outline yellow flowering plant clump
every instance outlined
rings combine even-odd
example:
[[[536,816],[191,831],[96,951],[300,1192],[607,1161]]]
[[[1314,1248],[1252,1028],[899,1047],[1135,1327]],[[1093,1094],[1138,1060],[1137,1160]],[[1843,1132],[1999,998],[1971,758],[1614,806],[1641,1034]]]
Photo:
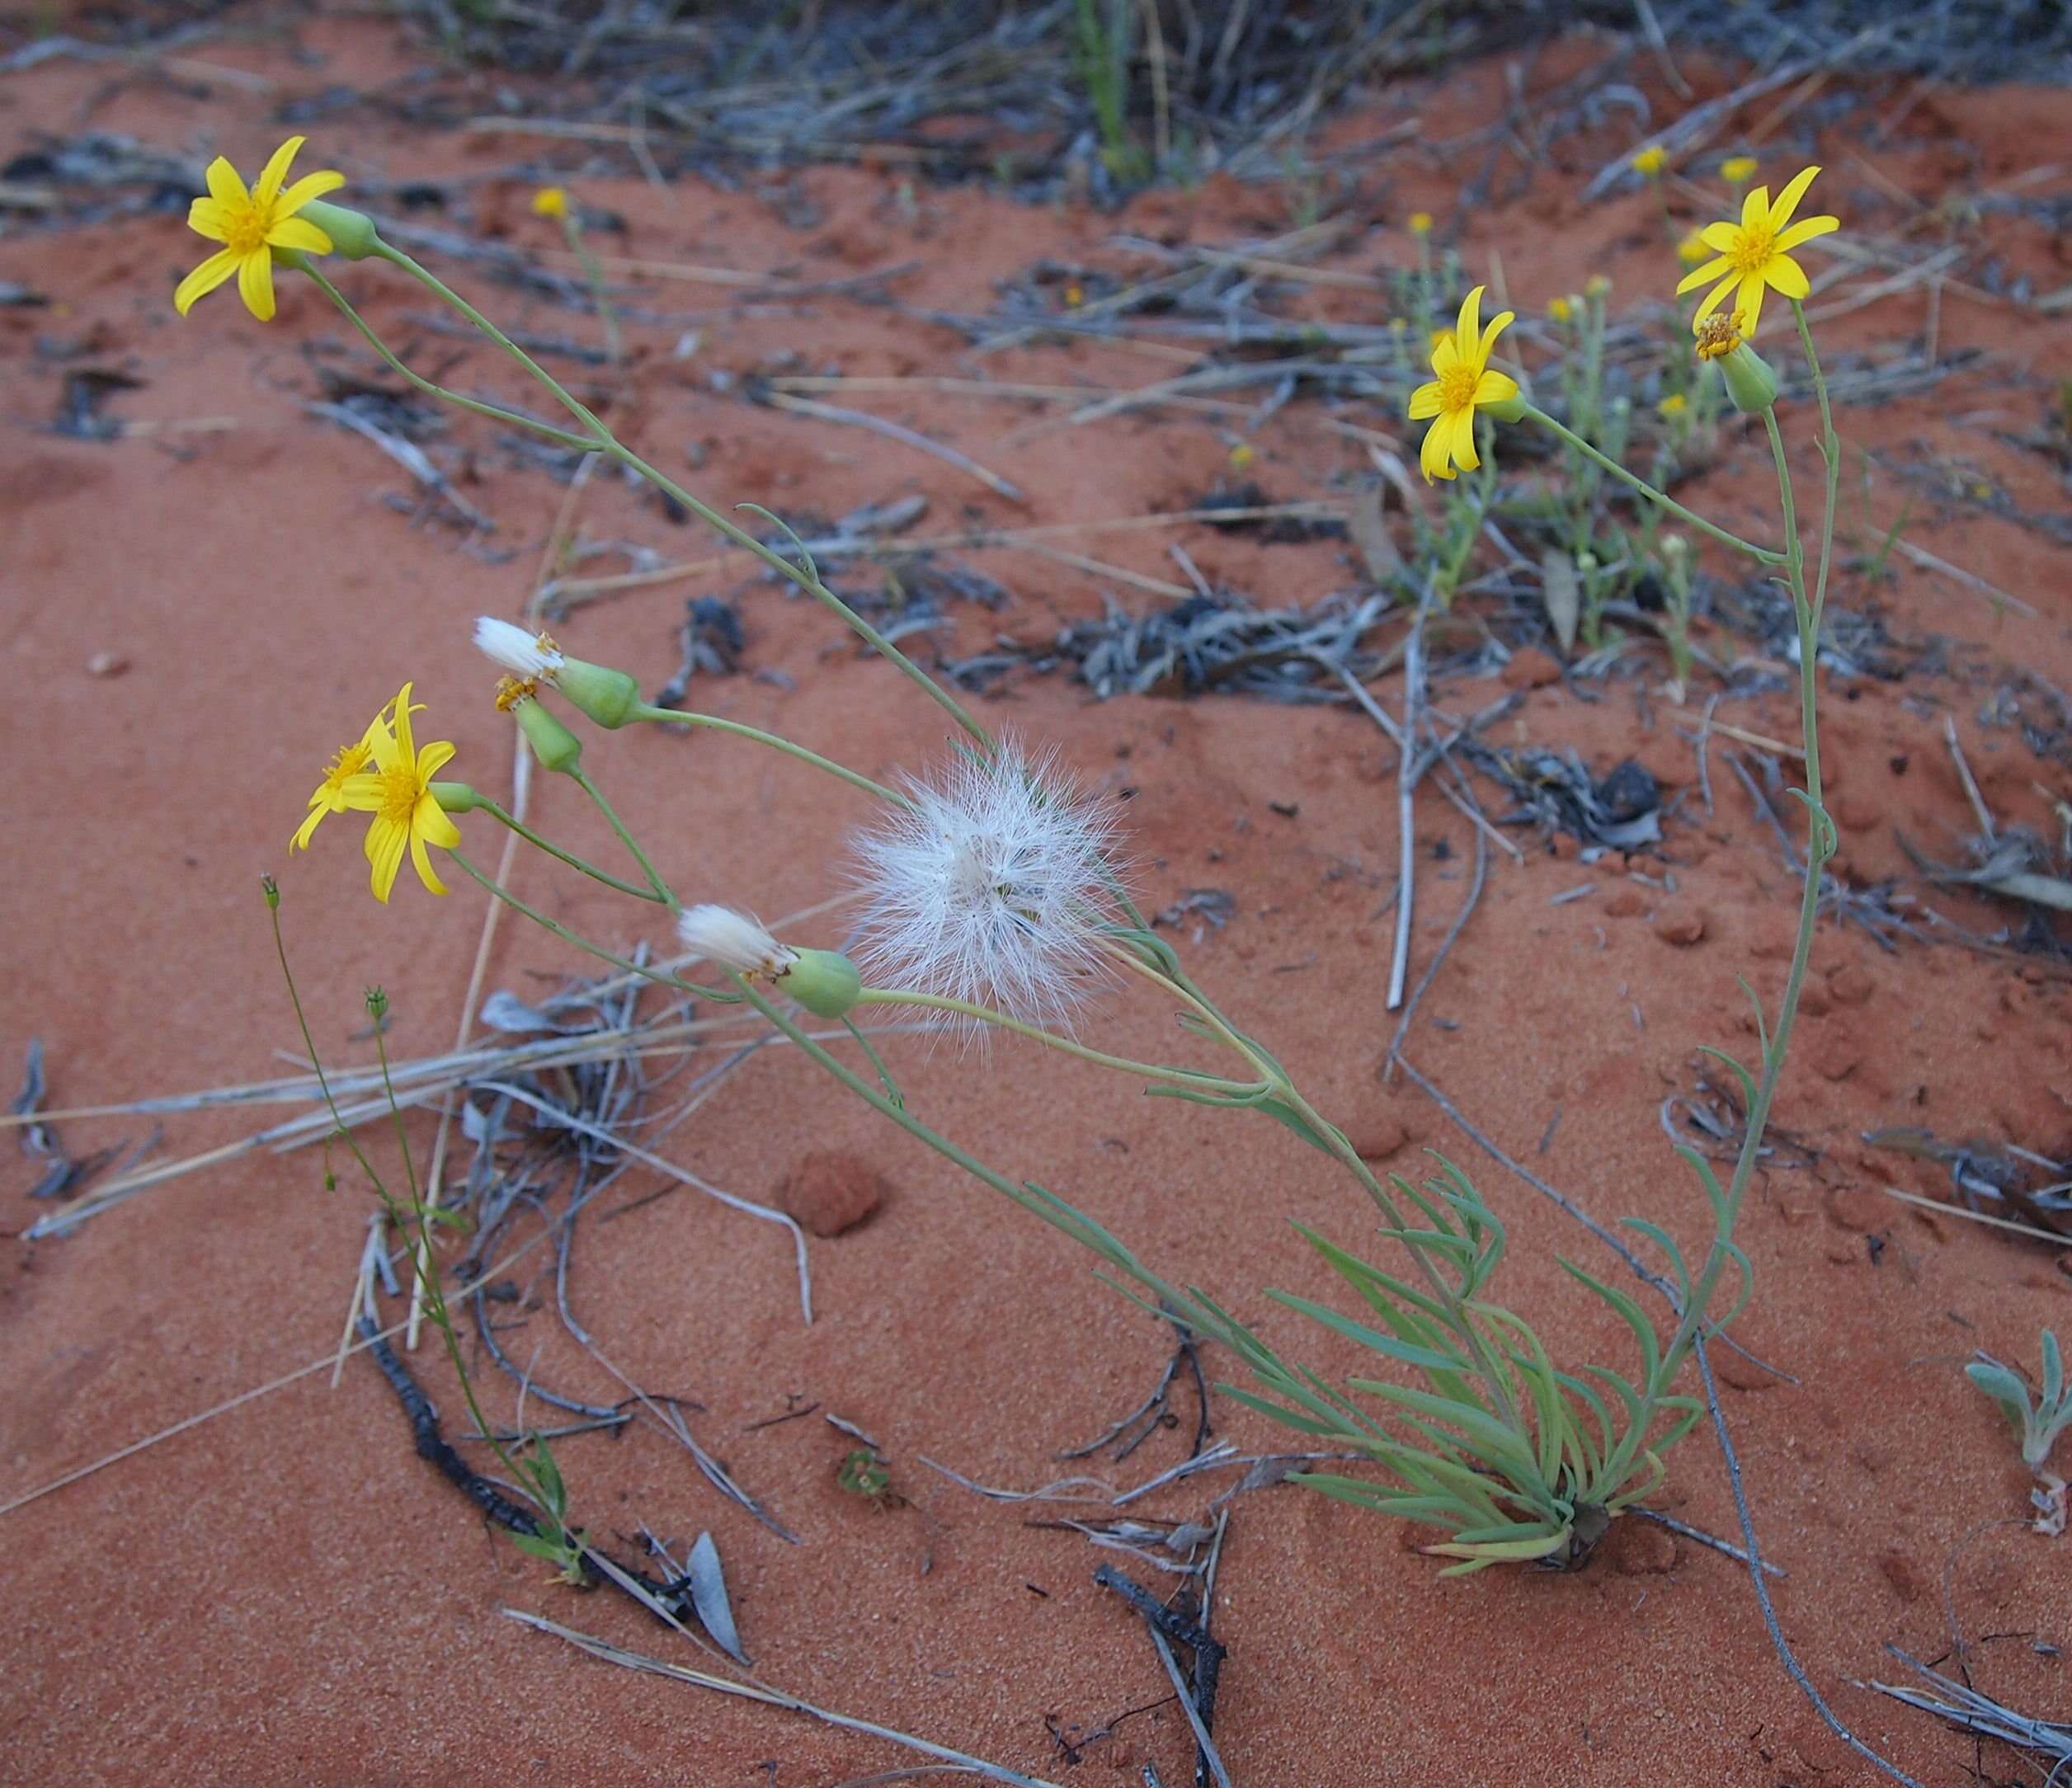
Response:
[[[1682,506],[1580,431],[1529,401],[1519,376],[1494,362],[1511,312],[1481,323],[1482,286],[1469,290],[1407,407],[1427,428],[1420,458],[1427,478],[1449,483],[1463,468],[1494,489],[1494,454],[1476,431],[1512,422],[1540,427],[1646,505],[1783,580],[1797,614],[1808,844],[1796,944],[1781,997],[1758,1026],[1762,1058],[1753,1070],[1724,1057],[1745,1096],[1744,1136],[1726,1184],[1704,1156],[1683,1150],[1710,1212],[1710,1238],[1694,1259],[1660,1225],[1631,1222],[1660,1265],[1613,1239],[1629,1268],[1668,1301],[1663,1325],[1625,1292],[1572,1265],[1566,1269],[1631,1334],[1636,1367],[1557,1367],[1529,1324],[1489,1295],[1506,1249],[1506,1226],[1467,1177],[1444,1160],[1425,1181],[1377,1174],[1277,1055],[1223,1011],[1133,902],[1117,861],[1114,816],[1042,754],[994,734],[822,581],[803,542],[779,552],[642,459],[486,315],[359,219],[350,240],[414,281],[495,345],[563,410],[566,426],[452,392],[408,368],[299,247],[278,249],[415,389],[612,463],[649,483],[826,608],[958,728],[958,750],[943,772],[892,785],[782,736],[717,715],[647,703],[627,672],[581,660],[533,628],[485,617],[474,641],[502,677],[497,699],[545,769],[574,783],[605,821],[638,875],[626,878],[561,848],[467,785],[438,781],[453,747],[416,742],[408,682],[310,796],[297,846],[332,813],[364,812],[372,891],[386,901],[407,855],[427,889],[445,892],[429,856],[435,848],[487,893],[565,942],[646,980],[751,1009],[844,1089],[973,1177],[1090,1249],[1142,1301],[1228,1348],[1248,1376],[1231,1394],[1311,1437],[1319,1451],[1356,1452],[1372,1473],[1303,1473],[1321,1492],[1440,1531],[1427,1550],[1464,1572],[1511,1562],[1580,1567],[1616,1517],[1663,1480],[1665,1454],[1703,1413],[1679,1377],[1748,1297],[1752,1273],[1734,1237],[1786,1062],[1834,830],[1822,803],[1815,676],[1839,463],[1824,383],[1788,262],[1791,213],[1813,176],[1808,170],[1772,205],[1759,190],[1730,244],[1707,233],[1727,271],[1702,323],[1735,340],[1716,359],[1730,374],[1746,347],[1723,300],[1754,279],[1792,303],[1820,413],[1829,478],[1817,579],[1810,581],[1771,379],[1759,412],[1778,467],[1782,539],[1774,546],[1743,539]],[[1359,1311],[1279,1292],[1279,1304],[1369,1353],[1392,1373],[1331,1383],[1283,1355],[1210,1292],[1156,1272],[1098,1221],[1039,1185],[992,1167],[924,1118],[855,1021],[875,1007],[1029,1043],[1140,1082],[1149,1095],[1268,1117],[1349,1177],[1398,1259],[1382,1268],[1313,1230],[1302,1231]],[[855,957],[779,937],[708,890],[687,903],[606,798],[586,757],[643,722],[666,722],[781,753],[865,798],[873,816],[856,845],[867,946]],[[470,859],[452,816],[475,812],[608,888],[663,909],[677,943],[716,976],[710,986],[616,954],[525,901]],[[1137,988],[1179,1014],[1181,1034],[1210,1064],[1130,1060],[1089,1047],[1072,1033],[1081,1004],[1117,985]],[[1608,282],[1585,282],[1584,330],[1601,329]],[[1453,548],[1472,551],[1479,525]]]

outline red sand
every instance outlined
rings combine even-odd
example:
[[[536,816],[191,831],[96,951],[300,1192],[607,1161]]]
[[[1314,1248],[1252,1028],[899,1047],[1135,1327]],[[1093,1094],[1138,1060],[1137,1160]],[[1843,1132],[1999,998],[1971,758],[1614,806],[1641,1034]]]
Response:
[[[340,332],[306,288],[262,328],[226,294],[183,324],[167,301],[197,247],[177,215],[0,239],[0,271],[53,305],[1,312],[15,869],[0,891],[11,944],[9,1061],[31,1034],[50,1050],[54,1104],[73,1105],[261,1078],[295,1042],[256,881],[281,876],[284,918],[320,1045],[359,1060],[360,989],[376,980],[403,1055],[447,1046],[481,920],[465,891],[438,903],[408,885],[376,910],[355,828],[282,851],[320,762],[405,677],[494,789],[508,773],[506,725],[465,643],[477,612],[512,612],[560,492],[484,435],[468,500],[495,517],[487,553],[382,501],[406,486],[365,441],[312,421],[308,350]],[[1190,1746],[1170,1701],[1088,1746],[1074,1767],[1045,1729],[1095,1733],[1167,1693],[1137,1621],[1089,1580],[1103,1555],[946,1481],[923,1454],[987,1483],[1036,1485],[1052,1456],[1129,1407],[1166,1343],[1062,1240],[772,1052],[667,1146],[720,1186],[773,1197],[815,1150],[837,1149],[888,1177],[886,1205],[866,1225],[812,1245],[817,1320],[803,1328],[777,1232],[684,1192],[591,1228],[577,1257],[575,1307],[624,1371],[695,1399],[694,1431],[802,1537],[788,1546],[721,1500],[678,1450],[639,1430],[563,1443],[577,1516],[602,1535],[711,1530],[768,1680],[850,1711],[1056,1780],[1191,1780]],[[624,1603],[543,1582],[544,1569],[486,1533],[410,1449],[393,1399],[365,1361],[304,1380],[21,1508],[7,1518],[13,1610],[0,1776],[17,1781],[835,1784],[912,1758],[767,1710],[606,1668],[499,1617],[531,1608],[638,1649],[700,1661]],[[1861,1132],[1918,1124],[2062,1155],[2069,1144],[2063,977],[2035,962],[1825,925],[1778,1123],[1823,1151],[1813,1170],[1765,1174],[1741,1227],[1758,1292],[1739,1334],[1797,1386],[1718,1356],[1786,1626],[1814,1677],[1858,1732],[1926,1782],[1968,1779],[1971,1743],[1861,1687],[1891,1643],[1933,1657],[1969,1634],[1979,1685],[2037,1715],[2064,1716],[2067,1553],[2011,1520],[2027,1485],[1999,1418],[1957,1367],[1975,1346],[2032,1362],[2040,1327],[2067,1328],[2069,1279],[2049,1250],[1885,1199],[1888,1179],[1933,1195],[1939,1170],[1865,1151]],[[1214,1614],[1230,1649],[1218,1734],[1241,1783],[1805,1783],[1870,1778],[1823,1730],[1771,1654],[1740,1568],[1657,1529],[1622,1522],[1591,1569],[1463,1582],[1406,1549],[1415,1535],[1289,1487],[1235,1503]],[[1556,1250],[1601,1264],[1561,1213],[1488,1161],[1415,1090],[1377,1077],[1393,873],[1393,755],[1349,712],[1150,699],[1094,705],[1062,676],[1016,684],[989,717],[1132,794],[1147,906],[1227,888],[1238,911],[1188,948],[1197,973],[1354,1133],[1443,1149],[1475,1174],[1511,1229],[1504,1301],[1531,1314],[1559,1356],[1624,1357],[1624,1337],[1557,1270]],[[1495,863],[1479,911],[1427,999],[1410,1055],[1512,1152],[1603,1217],[1650,1216],[1695,1240],[1700,1202],[1656,1122],[1702,1041],[1751,1050],[1736,975],[1775,998],[1792,890],[1767,830],[1716,771],[1717,816],[1673,828],[1668,906],[1703,914],[1695,944],[1665,942],[1655,891],[1560,850]],[[68,1238],[16,1247],[0,1327],[0,1501],[323,1355],[335,1345],[366,1206],[308,1154],[254,1157],[158,1187]],[[678,324],[628,324],[641,360],[612,412],[629,438],[715,501],[836,513],[912,492],[932,529],[1138,515],[1172,507],[1222,474],[1227,440],[1181,412],[1057,431],[1010,447],[1021,412],[951,396],[866,404],[944,437],[1029,493],[1024,510],[928,458],[712,393],[720,368],[1142,383],[1181,363],[1134,348],[1045,347],[981,362],[948,332],[842,299],[727,311],[723,289],[654,285],[641,302],[710,313],[685,361]],[[1276,1126],[1144,1102],[1121,1084],[1017,1050],[900,1062],[931,1117],[1010,1171],[1049,1183],[1321,1364],[1344,1362],[1257,1294],[1268,1283],[1321,1294],[1292,1217],[1361,1241],[1359,1199]],[[1826,741],[1848,869],[1860,882],[1910,874],[1896,834],[1936,854],[1972,826],[1942,735],[1947,710],[2001,822],[2047,828],[2072,776],[1981,727],[1997,670],[2072,680],[2063,560],[2013,520],[1917,501],[1907,538],[2019,595],[2022,617],[1905,562],[1884,596],[1895,632],[1966,642],[1963,677],[1830,686]],[[915,263],[894,289],[910,304],[975,312],[1044,255],[1127,274],[1117,229],[1227,243],[1287,227],[1279,194],[1214,182],[1135,203],[1122,218],[814,169],[785,177],[826,221],[789,229],[756,195],[581,179],[584,201],[623,213],[626,253],[810,280]],[[807,771],[716,739],[617,736],[589,761],[685,891],[781,915],[836,888],[844,830],[863,815]],[[285,47],[208,46],[279,83],[263,95],[57,61],[2,87],[10,153],[40,130],[118,132],[250,164],[271,147],[273,108],[332,84],[399,79],[416,53],[386,26],[314,25]],[[1985,356],[1924,397],[1840,418],[1850,452],[1954,456],[2003,483],[2026,510],[2062,507],[2042,459],[2006,438],[2037,427],[2072,322],[1946,290],[1941,345]],[[874,771],[916,765],[940,746],[939,719],[830,622],[759,586],[746,600],[746,676],[705,689],[719,710]],[[2006,181],[2063,139],[2059,92],[1927,96],[1889,140],[1829,145],[1826,202],[1845,214]],[[1668,283],[1644,195],[1579,210],[1572,195],[1617,143],[1566,142],[1532,193],[1468,223],[1522,308],[1608,266],[1622,294]],[[484,182],[477,228],[552,246],[525,211],[520,156],[549,145],[401,126],[366,111],[313,126],[308,165]],[[1627,755],[1688,788],[1691,750],[1641,680],[1534,691],[1501,741]],[[1180,535],[1206,574],[1264,603],[1345,586],[1343,548]],[[583,654],[664,675],[682,596],[732,584],[666,586],[585,611],[563,631]],[[1256,476],[1276,499],[1326,495],[1366,468],[1311,406],[1291,407],[1258,435]],[[1096,609],[1100,581],[1028,557],[983,559],[1015,606],[960,624],[1038,635]],[[508,388],[489,355],[427,333],[396,277],[342,271],[370,316],[463,388]],[[1470,848],[1436,790],[1420,798],[1420,962],[1452,921]],[[815,1418],[749,1432],[790,1397],[869,1430],[917,1508],[874,1510],[835,1485],[845,1442]],[[1349,141],[1413,113],[1466,129],[1500,93],[1501,69],[1402,86],[1341,125]],[[44,428],[68,365],[133,373],[112,413],[166,428],[97,445]],[[579,512],[590,538],[704,558],[708,541],[604,478]],[[1716,1534],[1735,1517],[1707,1439],[1674,1455],[1661,1506]],[[528,859],[516,883],[549,911],[624,938],[628,910]],[[522,990],[582,966],[550,939],[506,926],[490,984]],[[1444,211],[1446,181],[1407,151],[1370,184],[1392,217]],[[566,1389],[618,1394],[544,1316],[519,1337]],[[1871,304],[1828,332],[1831,349],[1919,330],[1919,290]],[[1696,494],[1728,520],[1760,512],[1762,468],[1747,446]],[[1103,1047],[1163,1052],[1167,1016],[1121,997],[1090,1034]],[[2048,289],[2062,245],[1996,217],[1994,247]],[[584,322],[451,270],[508,321],[551,332]],[[1170,578],[1166,534],[1067,543]],[[1370,271],[1401,252],[1396,232],[1356,234],[1326,264]],[[1792,725],[1783,700],[1727,704],[1721,718],[1773,736]],[[243,1133],[237,1116],[169,1122],[168,1151]],[[535,791],[550,832],[591,835],[572,790]],[[1285,1443],[1226,1401],[1218,1429],[1251,1448]],[[1134,1482],[1182,1456],[1162,1434],[1114,1475]],[[73,1146],[140,1134],[147,1120],[71,1124]],[[1938,892],[1933,904],[1982,929],[2008,915]],[[1196,1513],[1210,1489],[1155,1497],[1156,1513]],[[1320,315],[1368,316],[1363,294],[1319,299]],[[91,344],[80,361],[37,357],[39,341]],[[450,1413],[453,1387],[427,1352],[417,1364]],[[1900,496],[1881,476],[1870,540]]]

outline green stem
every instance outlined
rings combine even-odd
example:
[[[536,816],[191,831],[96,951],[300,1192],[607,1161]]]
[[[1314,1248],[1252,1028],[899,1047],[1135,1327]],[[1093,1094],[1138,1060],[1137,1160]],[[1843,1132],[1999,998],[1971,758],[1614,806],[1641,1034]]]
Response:
[[[572,433],[519,412],[467,397],[418,375],[399,359],[321,271],[304,257],[302,266],[388,366],[417,389],[468,411],[511,426],[525,428],[563,445],[586,453],[601,451],[600,445],[591,436]]]
[[[490,798],[476,793],[474,808],[487,813],[534,846],[602,884],[636,898],[656,903],[666,903],[665,896],[613,875],[549,842]]]
[[[726,990],[692,983],[671,974],[633,962],[597,944],[552,919],[506,889],[476,866],[458,849],[448,850],[448,858],[494,897],[572,945],[627,972],[659,986],[704,999],[730,1004],[735,1003],[733,995]]]
[[[621,843],[639,866],[653,891],[652,895],[642,896],[657,899],[674,914],[681,910],[681,902],[600,790],[578,763],[567,772],[599,809]]]
[[[1816,637],[1823,614],[1831,558],[1841,466],[1838,438],[1834,426],[1829,393],[1820,367],[1802,302],[1793,299],[1791,303],[1821,419],[1822,434],[1820,445],[1826,471],[1825,504],[1815,592],[1811,602],[1812,625]]]
[[[1018,1021],[999,1011],[969,1001],[925,993],[865,987],[859,996],[857,1004],[910,1006],[955,1014],[1012,1033],[1096,1066],[1147,1079],[1230,1097],[1246,1098],[1271,1093],[1274,1083],[1264,1080],[1246,1084],[1195,1071],[1117,1056],[1085,1047],[1066,1037]]]
[[[587,245],[581,223],[572,209],[564,218],[564,233],[572,251],[575,254],[591,287],[592,298],[602,324],[606,352],[610,363],[616,369],[622,360],[622,345],[615,313],[607,297],[602,267]]]
[[[1529,403],[1524,407],[1523,416],[1542,426],[1655,505],[1682,519],[1687,525],[1718,541],[1764,563],[1781,567],[1785,562],[1786,554],[1754,544],[1719,527],[1683,506],[1594,446],[1583,437]]]
[[[643,703],[633,713],[633,719],[662,723],[674,723],[713,730],[757,742],[797,759],[894,806],[908,807],[912,804],[909,798],[858,772],[812,751],[779,735],[742,723],[699,713],[656,707]]]
[[[820,581],[816,569],[796,565],[676,482],[619,442],[607,426],[485,316],[408,255],[384,242],[375,251],[478,328],[581,422],[595,440],[585,443],[638,474],[699,517],[725,539],[754,554],[836,614],[855,633],[917,685],[988,752],[995,747],[991,734],[950,694]]]
[[[1664,1362],[1665,1370],[1674,1369],[1700,1329],[1728,1257],[1722,1244],[1731,1235],[1760,1153],[1768,1118],[1782,1078],[1816,925],[1825,864],[1836,846],[1833,825],[1824,807],[1817,718],[1818,635],[1815,607],[1806,590],[1804,551],[1786,450],[1773,407],[1764,413],[1778,480],[1787,548],[1785,572],[1793,602],[1798,633],[1801,740],[1805,757],[1808,832],[1798,926],[1782,1003],[1764,1056],[1764,1070],[1745,1118],[1744,1139],[1726,1195],[1725,1222],[1692,1293]],[[1830,482],[1827,522],[1831,529],[1834,486]]]
[[[892,1079],[883,1061],[862,1030],[845,1014],[841,1022],[877,1073],[883,1088],[888,1097],[902,1110],[905,1104],[904,1094]]]

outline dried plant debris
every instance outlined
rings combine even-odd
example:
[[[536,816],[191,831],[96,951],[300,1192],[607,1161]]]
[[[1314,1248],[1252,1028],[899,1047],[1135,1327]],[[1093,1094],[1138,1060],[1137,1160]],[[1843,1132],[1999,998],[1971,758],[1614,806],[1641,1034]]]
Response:
[[[2072,1242],[2072,1165],[2025,1149],[1976,1140],[1951,1143],[1923,1127],[1900,1127],[1867,1131],[1862,1140],[1870,1147],[1947,1165],[1956,1199],[1970,1210],[1998,1216],[2013,1216],[2033,1228],[2064,1235]]]
[[[1622,761],[1600,779],[1594,778],[1573,749],[1561,753],[1535,747],[1507,751],[1468,736],[1454,747],[1469,763],[1505,789],[1516,803],[1511,812],[1495,816],[1496,824],[1533,824],[1543,838],[1561,831],[1578,839],[1585,849],[1636,851],[1662,841],[1660,789],[1651,774],[1632,759]]]
[[[18,1146],[31,1162],[43,1165],[27,1195],[37,1200],[79,1193],[111,1166],[125,1172],[156,1148],[162,1133],[155,1128],[145,1141],[134,1148],[126,1138],[77,1160],[64,1154],[54,1127],[34,1121],[19,1127]],[[7,1108],[12,1116],[31,1118],[42,1106],[48,1093],[44,1049],[40,1038],[31,1038],[26,1047],[22,1087]]]
[[[1330,596],[1311,609],[1259,609],[1235,596],[1195,596],[1144,615],[1132,615],[1108,598],[1103,618],[1062,628],[1048,647],[1020,652],[1018,661],[1038,672],[1068,664],[1102,699],[1118,693],[1183,696],[1221,691],[1299,703],[1345,699],[1340,669],[1363,680],[1381,668],[1382,657],[1362,642],[1392,607],[1387,597]]]
[[[1901,847],[1923,874],[1939,886],[1973,887],[2018,904],[2023,915],[2019,927],[2006,934],[2004,941],[2017,949],[2063,958],[2072,955],[2056,915],[2072,913],[2072,879],[2060,849],[2024,828],[2006,828],[1966,840],[1965,847],[1971,861],[1967,865],[1941,864],[1923,855],[1904,835],[1895,833]]]
[[[735,674],[746,646],[740,612],[732,604],[714,596],[701,596],[687,601],[685,619],[679,633],[682,655],[677,671],[657,690],[652,699],[655,707],[672,708],[682,704],[696,675],[725,676]]]
[[[2050,1765],[2048,1781],[2056,1785],[2072,1772],[2072,1723],[2051,1721],[2017,1714],[1966,1682],[1947,1676],[1896,1647],[1888,1644],[1885,1649],[1929,1686],[1925,1689],[1873,1682],[1869,1686],[1887,1696],[1941,1718],[1962,1731],[1995,1739]]]

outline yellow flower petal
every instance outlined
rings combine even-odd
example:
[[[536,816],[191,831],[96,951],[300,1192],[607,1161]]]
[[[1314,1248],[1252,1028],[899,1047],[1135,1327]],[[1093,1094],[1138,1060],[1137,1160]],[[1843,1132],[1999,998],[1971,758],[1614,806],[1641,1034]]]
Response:
[[[409,829],[402,824],[379,816],[370,825],[365,847],[370,869],[370,887],[377,900],[386,905],[393,890],[409,840]]]
[[[383,805],[383,778],[379,774],[369,773],[348,777],[338,786],[337,800],[339,811],[375,812]]]
[[[1454,476],[1447,457],[1446,445],[1450,432],[1449,417],[1443,414],[1434,420],[1424,439],[1420,450],[1420,468],[1428,482],[1436,479],[1450,479]]]
[[[1485,287],[1479,285],[1471,290],[1463,300],[1457,317],[1455,336],[1457,351],[1463,361],[1472,361],[1476,355],[1480,335],[1479,323],[1481,303]]]
[[[1763,276],[1765,282],[1787,299],[1802,300],[1810,294],[1810,283],[1802,268],[1788,256],[1780,253],[1772,257],[1764,270]]]
[[[187,314],[195,301],[224,284],[238,271],[241,257],[226,247],[211,255],[193,270],[180,283],[174,295],[174,308],[182,317]]]
[[[1728,257],[1721,256],[1693,269],[1680,280],[1676,289],[1677,294],[1682,295],[1731,273],[1732,264]]]
[[[1705,225],[1698,233],[1698,239],[1707,247],[1720,254],[1731,254],[1739,244],[1742,233],[1740,228],[1730,223],[1721,221]]]
[[[1831,215],[1820,215],[1801,220],[1780,233],[1775,241],[1775,249],[1781,253],[1788,252],[1814,238],[1840,229],[1839,219]]]
[[[1449,449],[1453,459],[1460,468],[1471,472],[1480,468],[1481,463],[1475,447],[1475,412],[1472,407],[1454,413],[1450,419]]]
[[[262,322],[271,320],[275,312],[271,255],[263,247],[251,253],[238,256],[237,268],[240,294],[252,314]]]
[[[1788,224],[1813,180],[1821,170],[1816,164],[1804,169],[1787,185],[1768,210],[1768,222],[1772,229],[1781,232]]]
[[[1492,352],[1497,336],[1515,320],[1515,311],[1505,310],[1493,319],[1481,335],[1476,363],[1480,366],[1485,366]]]
[[[205,180],[210,195],[219,203],[240,209],[249,207],[250,195],[242,180],[227,158],[219,156],[210,163],[205,172]]]
[[[226,243],[229,238],[232,209],[221,201],[210,197],[197,197],[191,201],[188,219],[189,228],[208,240]]]
[[[1452,332],[1441,332],[1434,341],[1431,356],[1433,370],[1442,378],[1453,367],[1459,363],[1461,357],[1457,340]]]
[[[1485,369],[1478,380],[1473,399],[1475,406],[1484,407],[1507,402],[1519,396],[1520,388],[1516,381],[1509,376],[1497,371]]]
[[[1744,198],[1740,224],[1744,230],[1754,229],[1761,226],[1767,219],[1768,212],[1768,189],[1766,186],[1753,188]]]
[[[460,827],[454,824],[454,817],[428,793],[418,798],[417,811],[410,818],[410,830],[445,853],[460,842]]]
[[[319,254],[331,252],[334,246],[330,237],[318,226],[304,219],[285,218],[275,222],[266,233],[266,240],[269,246]]]
[[[383,765],[385,769],[396,764],[414,766],[417,760],[410,715],[412,712],[410,699],[415,681],[403,684],[393,705],[393,758]]]
[[[324,170],[313,172],[299,179],[280,193],[273,209],[276,219],[290,216],[308,203],[346,185],[345,176],[335,170]]]
[[[430,892],[436,896],[443,896],[448,892],[431,868],[423,835],[414,826],[410,833],[409,847],[412,862],[421,882]]]
[[[1406,413],[1408,419],[1413,421],[1426,420],[1439,415],[1443,407],[1443,386],[1434,380],[1419,387],[1411,393]]]
[[[312,798],[310,811],[290,840],[289,849],[290,854],[299,849],[307,849],[316,827],[332,809],[322,800],[321,794]]]
[[[1739,275],[1731,275],[1720,282],[1702,301],[1694,314],[1693,323],[1702,322],[1713,313],[1740,281]]]
[[[419,752],[416,766],[417,778],[421,784],[431,781],[437,771],[455,755],[455,746],[450,741],[436,741],[425,745]]]
[[[280,145],[269,159],[252,190],[254,205],[261,209],[270,206],[279,195],[290,164],[306,140],[306,137],[297,135],[288,139]]]
[[[1740,282],[1740,289],[1734,308],[1740,322],[1740,332],[1745,339],[1752,339],[1757,332],[1766,287],[1764,278],[1759,274],[1744,276]]]

